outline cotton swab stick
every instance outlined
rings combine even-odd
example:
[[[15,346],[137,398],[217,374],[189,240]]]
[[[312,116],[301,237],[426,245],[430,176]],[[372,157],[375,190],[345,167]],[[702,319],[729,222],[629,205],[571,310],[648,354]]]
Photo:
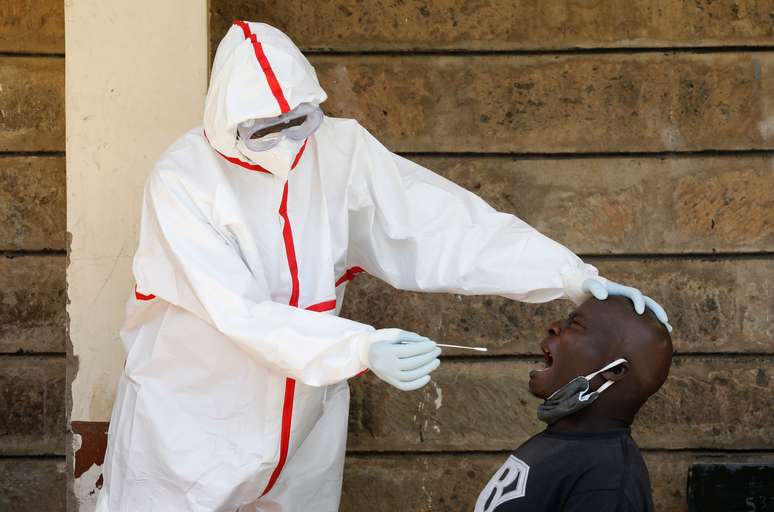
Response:
[[[481,347],[472,347],[455,345],[447,344],[442,344],[438,343],[437,346],[441,347],[454,348],[459,349],[470,350],[482,352],[487,352],[487,348]]]

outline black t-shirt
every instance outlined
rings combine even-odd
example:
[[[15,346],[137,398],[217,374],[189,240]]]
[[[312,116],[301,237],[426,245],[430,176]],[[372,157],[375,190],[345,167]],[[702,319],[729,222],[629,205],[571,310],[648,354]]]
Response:
[[[474,512],[653,512],[649,475],[641,455],[627,428],[597,433],[552,433],[547,430],[533,437],[516,449],[490,480],[480,495]]]

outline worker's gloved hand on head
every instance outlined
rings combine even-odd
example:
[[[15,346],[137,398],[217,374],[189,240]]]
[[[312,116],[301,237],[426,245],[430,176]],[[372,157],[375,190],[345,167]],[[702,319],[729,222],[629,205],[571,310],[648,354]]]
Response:
[[[611,296],[623,296],[628,298],[633,302],[635,311],[639,314],[643,314],[646,307],[653,311],[659,321],[664,324],[669,332],[672,332],[672,328],[668,321],[668,317],[664,308],[651,298],[643,295],[640,290],[607,280],[605,281],[590,278],[583,281],[582,288],[584,292],[589,293],[599,300],[604,300]]]
[[[417,390],[427,384],[430,380],[429,374],[441,364],[438,358],[442,350],[431,340],[413,333],[396,329],[381,329],[369,334],[369,338],[366,342],[361,353],[361,360],[377,377],[403,391]]]

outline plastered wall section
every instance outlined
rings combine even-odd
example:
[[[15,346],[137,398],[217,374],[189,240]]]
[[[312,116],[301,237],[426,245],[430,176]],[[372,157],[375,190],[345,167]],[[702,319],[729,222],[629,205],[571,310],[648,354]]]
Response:
[[[125,304],[134,286],[130,265],[136,244],[144,180],[161,152],[180,135],[200,122],[207,81],[207,0],[182,0],[115,2],[80,0],[65,2],[66,53],[66,108],[67,228],[70,239],[69,265],[67,271],[69,329],[73,363],[69,377],[72,394],[70,422],[108,422],[119,374],[125,359],[119,336]],[[83,510],[89,510],[88,500],[94,496],[94,482],[85,482],[90,472],[101,473],[96,466],[76,479],[75,490]],[[76,432],[73,441],[76,453],[83,440]]]

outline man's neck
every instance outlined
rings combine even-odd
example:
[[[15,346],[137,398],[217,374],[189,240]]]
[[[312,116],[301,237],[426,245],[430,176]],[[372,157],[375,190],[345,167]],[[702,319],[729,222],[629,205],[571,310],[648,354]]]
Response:
[[[574,414],[560,420],[547,428],[548,432],[563,433],[576,433],[580,432],[587,433],[595,433],[630,427],[631,423],[623,420],[605,417],[601,417],[592,415]]]

